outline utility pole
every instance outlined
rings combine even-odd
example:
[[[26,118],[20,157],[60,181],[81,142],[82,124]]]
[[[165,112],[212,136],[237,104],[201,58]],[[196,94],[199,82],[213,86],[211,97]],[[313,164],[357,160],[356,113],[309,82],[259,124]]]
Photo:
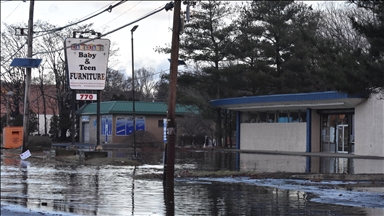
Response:
[[[28,150],[28,145],[29,123],[29,96],[30,92],[31,74],[31,67],[27,67],[26,70],[25,86],[24,99],[24,105],[23,126],[23,138],[22,153]],[[28,27],[28,45],[27,56],[28,58],[32,58],[32,52],[33,30],[33,24],[34,4],[34,0],[30,0],[29,16]]]
[[[172,44],[171,51],[170,77],[169,92],[169,96],[167,118],[168,122],[167,123],[167,157],[166,159],[167,163],[166,182],[167,188],[173,187],[174,179],[174,174],[175,152],[176,131],[175,116],[176,92],[177,80],[178,66],[179,44],[179,37],[180,15],[181,1],[175,1],[174,9],[173,26]]]
[[[174,174],[175,152],[176,129],[175,118],[176,90],[177,82],[178,65],[179,45],[180,19],[181,1],[174,1],[174,7],[173,30],[172,39],[171,56],[170,73],[169,96],[167,116],[167,135],[166,158],[166,177],[165,181],[166,207],[167,215],[174,215]]]

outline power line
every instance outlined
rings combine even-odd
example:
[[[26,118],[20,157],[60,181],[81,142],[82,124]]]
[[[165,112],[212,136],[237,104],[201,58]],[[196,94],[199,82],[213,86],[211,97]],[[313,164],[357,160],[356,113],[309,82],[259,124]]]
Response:
[[[82,22],[86,21],[99,15],[102,13],[107,12],[105,11],[111,12],[113,8],[117,7],[117,6],[126,2],[126,0],[123,0],[118,3],[114,5],[110,5],[107,9],[105,9],[102,11],[94,15],[89,17],[76,22],[71,24],[65,25],[67,26],[60,27],[53,29],[41,31],[33,32],[36,33],[53,32],[62,30],[63,29],[71,26],[76,25]]]
[[[4,63],[7,62],[15,56],[28,42],[26,39],[26,42],[17,49],[17,51],[6,60],[5,59]]]
[[[80,20],[85,18],[86,17],[87,17],[97,12],[97,11],[104,10],[103,13],[105,10],[104,8],[111,6],[111,5],[109,2],[107,5],[87,15],[81,18],[80,19]],[[36,38],[44,36],[51,34],[51,31],[49,30],[43,30],[45,31],[34,32],[37,33],[42,32],[46,32],[46,34],[43,34],[35,36],[34,38]],[[61,29],[64,27],[59,27],[61,28],[57,28],[57,29]]]
[[[171,69],[165,69],[167,70],[163,70],[159,72],[155,72],[155,73],[140,77],[137,77],[133,79],[135,80],[139,80],[140,79],[149,77],[157,75],[162,73],[165,72],[169,71]]]
[[[132,9],[142,2],[142,0],[136,4],[121,14],[108,22],[97,28],[96,29],[104,27],[106,25],[111,22],[115,20]]]
[[[166,9],[167,5],[165,6],[138,19],[134,21],[122,26],[111,31],[101,35],[95,38],[90,39],[83,42],[81,43],[86,43],[95,40],[113,33],[124,28],[133,24],[144,19],[161,11],[165,9]],[[64,47],[59,49],[47,52],[38,52],[32,55],[33,56],[37,55],[38,54],[44,54],[56,52],[61,51],[65,49],[70,48],[70,46],[66,47]]]
[[[11,2],[11,0],[7,0],[5,1],[1,1],[1,3],[6,3]]]
[[[24,2],[20,2],[12,12],[1,22],[5,22],[9,16],[13,14],[13,12]],[[3,3],[3,2],[2,1],[2,3]]]
[[[135,23],[144,19],[161,11],[166,8],[165,7],[165,6],[159,9],[154,11],[155,12],[149,13],[149,14],[142,17],[132,22],[122,26],[116,29],[104,34],[98,37],[102,37],[110,34],[122,29],[123,28],[124,28]],[[83,42],[85,43],[93,40],[88,40],[90,41]]]
[[[108,4],[97,10],[81,18],[80,19],[80,20],[85,18],[89,16],[90,16],[98,11],[103,10],[105,8],[110,6],[111,4],[112,3],[108,3]]]

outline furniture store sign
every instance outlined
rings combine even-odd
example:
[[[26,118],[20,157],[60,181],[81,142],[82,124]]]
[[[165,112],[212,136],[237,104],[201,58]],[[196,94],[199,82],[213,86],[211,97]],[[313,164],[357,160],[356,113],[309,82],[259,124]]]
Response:
[[[105,87],[106,73],[108,65],[109,50],[110,46],[110,41],[107,39],[95,39],[91,40],[87,38],[67,38],[65,41],[65,53],[66,57],[67,69],[68,84],[72,90],[103,90]]]

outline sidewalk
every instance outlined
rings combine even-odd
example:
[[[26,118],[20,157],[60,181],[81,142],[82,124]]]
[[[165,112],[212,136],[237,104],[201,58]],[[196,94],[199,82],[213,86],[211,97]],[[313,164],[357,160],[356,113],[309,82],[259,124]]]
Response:
[[[384,157],[374,156],[357,155],[345,153],[341,153],[323,152],[300,152],[282,151],[278,151],[258,150],[239,150],[235,149],[217,148],[209,148],[215,151],[223,151],[236,152],[243,153],[264,154],[285,155],[307,156],[324,157],[345,158],[368,159],[371,159],[384,160]]]
[[[242,150],[226,148],[215,147],[209,146],[211,147],[199,148],[201,150],[211,151],[209,150],[218,151],[236,152],[243,153],[263,154],[284,155],[307,156],[325,157],[346,158],[367,159],[371,159],[384,160],[384,157],[374,156],[359,155],[344,153],[320,152],[302,152],[284,151],[262,150]],[[124,144],[110,143],[106,144],[104,143],[100,145],[105,149],[119,149],[132,148],[132,144]],[[93,148],[97,145],[89,143],[74,143],[80,149],[84,149]],[[54,143],[51,147],[70,147],[72,143]],[[194,147],[190,150],[196,150]],[[188,148],[184,148],[182,149],[188,150]]]

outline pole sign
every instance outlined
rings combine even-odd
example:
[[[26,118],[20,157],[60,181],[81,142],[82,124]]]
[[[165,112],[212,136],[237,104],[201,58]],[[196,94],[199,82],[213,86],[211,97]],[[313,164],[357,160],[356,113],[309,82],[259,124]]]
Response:
[[[64,43],[66,47],[65,52],[67,68],[67,75],[69,87],[73,90],[102,90],[105,88],[106,72],[107,71],[110,42],[108,39],[94,39],[90,42],[88,38],[67,38]],[[85,41],[89,41],[85,43]]]
[[[76,96],[76,100],[83,100],[90,101],[97,100],[97,94],[93,94],[81,93],[77,93]]]
[[[167,132],[166,134],[167,128],[167,119],[163,119],[163,140],[165,144],[167,141]]]

